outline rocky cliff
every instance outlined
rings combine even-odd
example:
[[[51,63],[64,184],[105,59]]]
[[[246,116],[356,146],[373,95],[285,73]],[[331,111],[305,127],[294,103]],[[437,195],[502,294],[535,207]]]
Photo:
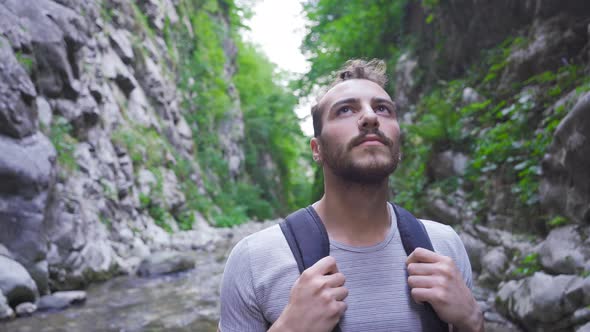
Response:
[[[198,4],[186,1],[162,0],[123,1],[21,0],[0,0],[0,317],[12,316],[11,309],[24,302],[34,303],[40,296],[53,291],[82,288],[92,281],[103,280],[122,273],[134,273],[142,259],[155,252],[170,249],[188,250],[206,247],[213,236],[207,223],[207,211],[221,211],[210,197],[222,180],[237,181],[244,166],[244,121],[238,92],[232,80],[236,70],[235,7],[231,1],[205,1]],[[226,102],[220,110],[205,109],[197,94],[206,92],[202,85],[220,85],[219,95]],[[217,138],[207,146],[216,150],[224,167],[211,168],[211,163],[200,162],[211,154],[201,155],[203,138]],[[201,72],[190,71],[190,66],[201,66]],[[207,77],[202,71],[212,71]],[[204,173],[208,181],[205,189]],[[208,52],[217,52],[213,58]]]
[[[395,95],[402,105],[405,119],[409,126],[405,146],[409,158],[428,163],[423,172],[402,170],[401,182],[418,175],[427,177],[414,197],[427,216],[454,225],[458,229],[471,257],[477,287],[475,292],[486,314],[486,328],[490,331],[590,331],[590,277],[590,243],[588,239],[590,228],[590,67],[590,5],[585,1],[481,1],[457,0],[408,2],[404,22],[420,46],[406,50],[398,59],[396,68]],[[428,151],[421,150],[425,144]]]

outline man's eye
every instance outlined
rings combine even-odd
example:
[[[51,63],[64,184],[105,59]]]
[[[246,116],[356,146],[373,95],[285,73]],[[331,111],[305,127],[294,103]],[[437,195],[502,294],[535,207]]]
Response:
[[[383,112],[387,113],[391,113],[391,111],[389,107],[382,105],[378,105],[380,106],[377,106],[375,110],[377,110],[375,111],[381,113]]]
[[[346,106],[339,108],[336,113],[338,115],[344,114],[352,112],[352,109],[350,107]]]

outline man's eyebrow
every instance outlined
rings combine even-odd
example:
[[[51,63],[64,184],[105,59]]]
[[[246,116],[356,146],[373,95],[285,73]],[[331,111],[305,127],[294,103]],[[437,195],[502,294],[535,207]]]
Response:
[[[341,105],[346,104],[352,104],[359,103],[359,99],[357,98],[348,98],[346,99],[340,100],[335,103],[330,107],[330,111],[334,110],[336,108]]]
[[[372,99],[372,103],[383,103],[388,104],[394,107],[397,105],[392,101],[389,99],[378,97],[373,97]]]

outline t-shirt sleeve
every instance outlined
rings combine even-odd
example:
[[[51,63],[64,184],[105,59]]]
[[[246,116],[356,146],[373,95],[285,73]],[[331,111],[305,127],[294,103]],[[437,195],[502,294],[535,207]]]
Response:
[[[253,282],[248,242],[248,238],[244,238],[235,246],[230,254],[226,263],[222,279],[220,293],[221,304],[219,328],[222,332],[261,332],[267,330],[267,323],[261,311],[257,300]]]
[[[457,233],[453,230],[452,230],[455,243],[456,243],[456,248],[457,256],[456,263],[458,267],[462,274],[468,288],[472,290],[473,286],[472,274],[472,270],[468,255],[464,245]]]
[[[463,278],[467,286],[472,289],[473,285],[472,276],[472,270],[468,255],[463,243],[455,230],[451,226],[442,224],[427,220],[422,220],[427,229],[428,233],[436,251],[453,259]]]

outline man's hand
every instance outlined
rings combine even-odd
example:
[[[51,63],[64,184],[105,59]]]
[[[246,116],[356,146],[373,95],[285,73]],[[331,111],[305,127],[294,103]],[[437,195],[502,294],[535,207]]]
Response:
[[[451,324],[460,331],[483,331],[483,316],[470,290],[467,286],[453,260],[449,257],[443,256],[423,248],[418,248],[407,258],[408,283],[411,288],[411,297],[418,302],[429,302],[440,318],[444,321]]]
[[[342,301],[348,296],[348,290],[344,287],[345,277],[338,270],[335,259],[331,255],[323,258],[302,273],[291,290],[289,302],[285,309],[269,331],[291,331],[328,332],[333,329],[348,306]]]

